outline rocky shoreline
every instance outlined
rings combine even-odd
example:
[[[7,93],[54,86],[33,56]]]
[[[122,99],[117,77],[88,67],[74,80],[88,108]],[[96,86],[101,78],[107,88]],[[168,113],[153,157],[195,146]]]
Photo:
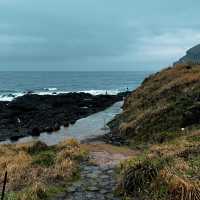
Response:
[[[96,96],[86,93],[73,93],[54,95],[42,95],[28,94],[21,97],[16,98],[11,102],[0,102],[0,142],[8,139],[17,140],[22,137],[30,136],[39,136],[43,132],[51,132],[59,130],[61,126],[67,126],[74,123],[79,119],[88,116],[92,114],[103,110],[115,103],[115,102],[123,100],[123,98],[129,94],[129,92],[121,93],[117,95],[96,95]]]

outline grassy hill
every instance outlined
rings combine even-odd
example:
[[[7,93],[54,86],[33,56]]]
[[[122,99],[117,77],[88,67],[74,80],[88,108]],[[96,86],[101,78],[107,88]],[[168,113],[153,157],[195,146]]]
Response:
[[[194,65],[182,64],[162,70],[162,71],[151,76],[145,79],[141,86],[134,91],[132,93],[125,101],[122,114],[115,118],[110,124],[113,132],[119,133],[123,136],[130,138],[135,138],[135,140],[150,141],[164,141],[169,137],[173,137],[173,133],[181,130],[182,128],[198,126],[200,119],[200,65]]]
[[[116,117],[110,124],[113,134],[119,134],[130,141],[129,146],[134,149],[139,149],[141,153],[121,164],[119,171],[120,175],[119,187],[117,192],[123,195],[124,199],[131,199],[152,200],[200,200],[200,132],[199,128],[200,118],[200,65],[194,65],[182,64],[165,69],[160,72],[153,75],[144,80],[140,87],[135,90],[125,101],[123,113]]]
[[[141,86],[134,91],[126,98],[123,113],[119,115],[109,124],[112,130],[113,134],[118,134],[124,137],[129,141],[129,145],[125,147],[106,146],[107,150],[102,145],[98,144],[93,147],[87,144],[80,144],[76,141],[72,139],[51,147],[49,147],[42,143],[36,142],[24,144],[0,145],[0,180],[3,180],[5,171],[8,171],[8,180],[6,190],[6,200],[34,200],[53,199],[58,194],[66,191],[72,181],[80,178],[80,163],[88,159],[92,163],[89,155],[91,151],[101,149],[103,155],[113,150],[119,157],[120,153],[129,154],[131,151],[131,158],[121,163],[116,174],[119,179],[119,183],[116,193],[126,200],[132,199],[147,200],[200,200],[200,94],[200,65],[182,65],[184,64],[168,68],[145,79]],[[97,160],[102,160],[101,153]],[[2,181],[0,181],[0,188],[2,188]],[[91,176],[94,172],[95,171],[91,171]]]
[[[200,200],[200,130],[191,131],[169,141],[162,143],[151,144],[145,148],[141,149],[141,153],[121,164],[120,171],[120,180],[117,192],[124,197],[123,199],[129,200],[133,199],[148,200]]]

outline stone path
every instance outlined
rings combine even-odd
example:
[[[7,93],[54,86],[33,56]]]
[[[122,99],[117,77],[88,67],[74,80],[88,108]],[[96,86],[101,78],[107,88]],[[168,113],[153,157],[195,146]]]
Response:
[[[105,168],[98,166],[91,165],[87,165],[83,167],[81,175],[81,180],[78,180],[80,181],[74,183],[69,189],[68,187],[69,196],[65,199],[74,200],[90,200],[88,199],[95,200],[103,200],[110,199],[117,200],[120,198],[114,197],[114,190],[117,183],[115,179],[113,178],[115,175],[113,168],[105,167]]]
[[[90,162],[82,164],[81,169],[81,177],[79,181],[73,183],[68,189],[68,193],[55,200],[120,200],[121,198],[115,196],[114,193],[117,183],[115,169],[117,164],[121,161],[129,157],[131,152],[127,155],[123,153],[115,152],[110,151],[110,147],[106,146],[103,150],[101,145],[96,146],[90,146],[91,151],[90,156]]]

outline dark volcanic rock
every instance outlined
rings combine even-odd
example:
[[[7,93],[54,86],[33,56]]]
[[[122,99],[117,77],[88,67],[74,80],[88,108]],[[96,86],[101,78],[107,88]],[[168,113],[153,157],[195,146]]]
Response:
[[[69,94],[49,95],[43,95],[43,96],[32,94],[28,94],[21,97],[17,98],[11,102],[0,102],[0,140],[2,141],[10,138],[11,139],[16,140],[21,137],[28,136],[26,135],[38,136],[42,131],[51,132],[59,130],[61,125],[67,126],[71,123],[75,123],[78,119],[82,118],[99,111],[103,110],[111,105],[116,102],[122,100],[125,95],[130,93],[121,93],[118,95],[100,95],[94,96],[90,94],[84,93],[67,93]]]
[[[34,127],[31,132],[30,135],[35,136],[39,136],[40,134],[40,129],[38,127]]]

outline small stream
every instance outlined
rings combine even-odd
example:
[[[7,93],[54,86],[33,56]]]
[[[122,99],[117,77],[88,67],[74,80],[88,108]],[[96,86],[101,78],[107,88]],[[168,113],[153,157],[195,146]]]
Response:
[[[19,139],[16,143],[24,143],[34,141],[40,141],[45,143],[50,146],[53,145],[57,144],[61,141],[66,139],[73,138],[80,140],[81,140],[97,136],[102,135],[108,132],[109,128],[105,125],[110,121],[118,114],[122,112],[121,108],[123,104],[123,102],[118,102],[113,105],[105,110],[94,114],[76,121],[76,123],[66,128],[67,127],[62,127],[59,131],[51,133],[43,133],[38,137],[34,137],[30,136]],[[8,140],[1,143],[0,144],[9,144],[14,143],[9,140]]]

